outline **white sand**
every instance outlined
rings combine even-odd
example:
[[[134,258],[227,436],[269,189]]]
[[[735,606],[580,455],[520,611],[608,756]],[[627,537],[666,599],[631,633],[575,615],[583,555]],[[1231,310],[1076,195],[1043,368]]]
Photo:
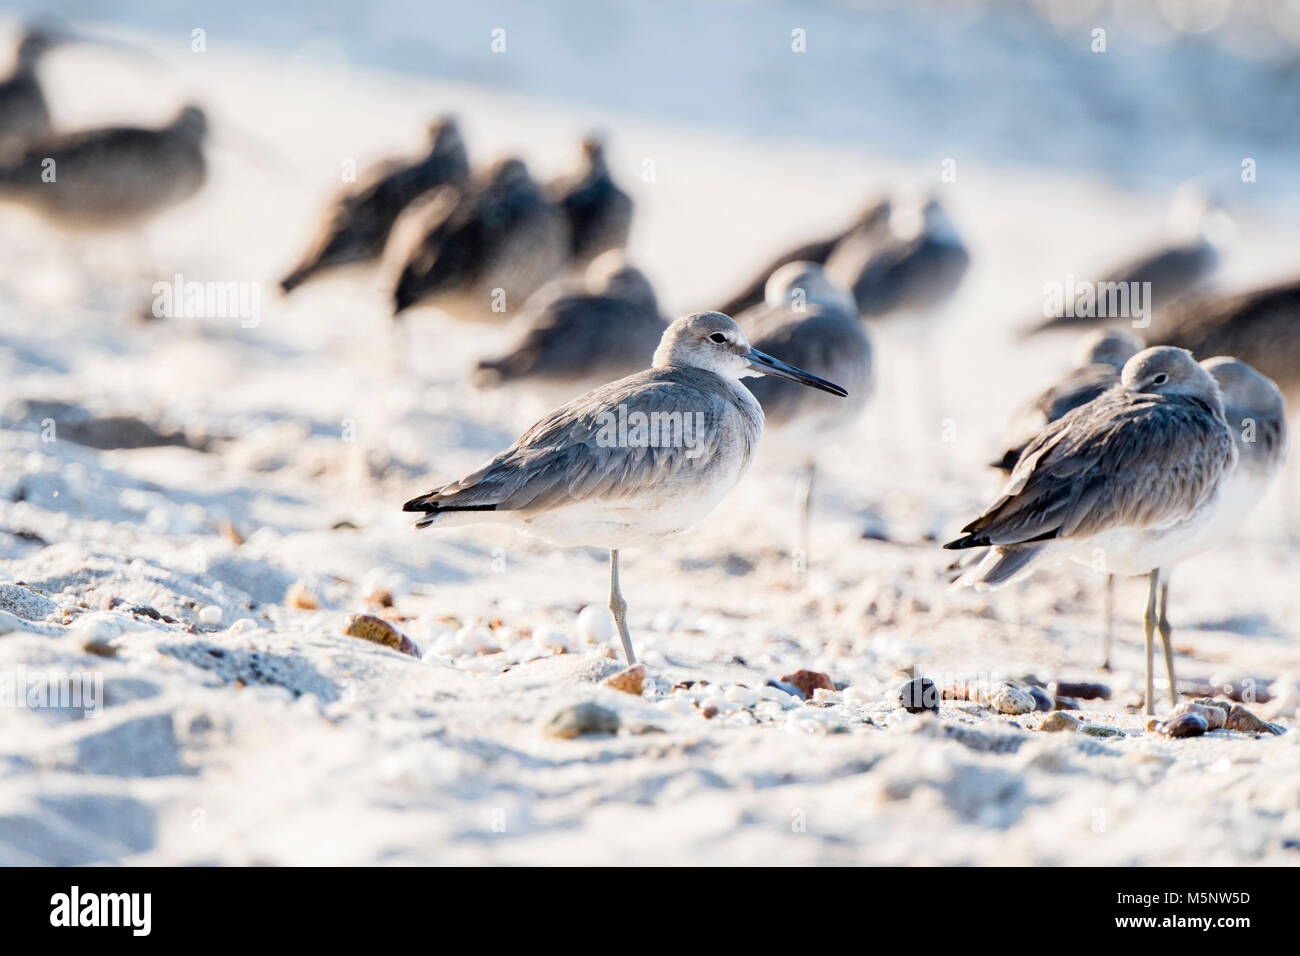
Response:
[[[501,529],[410,532],[399,503],[503,448],[539,408],[513,395],[476,395],[463,384],[468,366],[508,334],[416,314],[405,347],[392,338],[383,290],[369,278],[324,282],[282,302],[270,290],[298,251],[342,161],[418,146],[422,121],[440,109],[461,113],[475,161],[518,148],[543,175],[566,168],[574,136],[595,122],[611,130],[615,172],[640,201],[633,248],[674,312],[714,304],[767,252],[843,219],[872,189],[931,170],[792,142],[776,146],[406,77],[332,71],[229,50],[219,60],[174,58],[176,73],[166,84],[105,61],[105,82],[88,87],[67,59],[52,64],[50,82],[69,122],[165,116],[180,86],[275,150],[260,166],[218,147],[209,188],[148,232],[159,275],[262,283],[261,324],[244,330],[234,318],[139,323],[129,315],[151,299],[129,243],[93,244],[79,260],[62,240],[6,208],[0,238],[0,392],[6,400],[60,400],[215,437],[210,454],[181,448],[102,452],[40,434],[39,419],[0,431],[0,527],[29,537],[0,537],[0,675],[85,673],[103,678],[102,714],[0,707],[0,863],[132,863],[1285,863],[1300,859],[1300,648],[1295,641],[1297,553],[1282,530],[1278,495],[1264,502],[1238,540],[1179,570],[1171,593],[1181,677],[1272,680],[1283,701],[1257,708],[1292,729],[1280,738],[1221,734],[1176,742],[1145,733],[1132,705],[1141,681],[1140,580],[1121,583],[1115,673],[1099,673],[1099,580],[1068,569],[990,597],[949,592],[940,572],[948,557],[924,535],[950,536],[993,489],[985,462],[1012,407],[1067,363],[1071,342],[1011,345],[1010,329],[1033,312],[1044,282],[1157,238],[1164,197],[1123,195],[1099,184],[966,165],[942,195],[977,259],[937,338],[956,441],[916,433],[910,405],[914,352],[904,335],[877,334],[883,382],[856,440],[826,453],[810,574],[792,574],[793,477],[777,465],[760,464],[699,530],[650,552],[627,553],[623,576],[634,635],[652,676],[641,701],[598,685],[618,665],[578,637],[577,611],[606,600],[605,556],[556,550]],[[1106,740],[1031,731],[1037,717],[996,717],[977,704],[946,704],[937,723],[898,709],[899,668],[914,666],[940,680],[985,675],[1106,680],[1117,693],[1088,717],[1130,734]],[[657,702],[680,679],[755,686],[805,667],[854,687],[829,708],[795,707],[755,726],[739,715],[708,720]],[[343,622],[377,586],[389,587],[423,662],[341,635]],[[1224,273],[1234,283],[1278,273],[1295,244],[1281,223],[1247,216]],[[590,698],[618,710],[620,735],[559,741],[538,728],[557,707]],[[457,628],[498,619],[519,638],[504,654],[467,654]],[[284,595],[300,581],[322,602],[318,611],[287,609]],[[893,540],[860,539],[870,511]],[[183,623],[165,624],[126,611],[144,604]],[[96,639],[117,649],[109,659],[82,650]],[[220,607],[222,624],[197,626],[208,606]],[[639,181],[644,158],[655,160],[656,182]],[[247,540],[238,547],[221,529],[227,521]]]

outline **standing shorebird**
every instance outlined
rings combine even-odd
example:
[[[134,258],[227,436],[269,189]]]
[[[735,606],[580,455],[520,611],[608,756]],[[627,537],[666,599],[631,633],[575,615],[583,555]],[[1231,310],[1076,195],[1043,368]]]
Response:
[[[629,665],[635,662],[619,580],[619,550],[654,543],[686,530],[710,512],[748,469],[763,430],[763,409],[739,379],[752,375],[774,375],[844,397],[844,389],[751,348],[741,329],[726,315],[706,311],[680,318],[667,327],[650,368],[603,386],[566,404],[530,428],[510,447],[475,472],[404,503],[403,511],[423,513],[415,527],[489,521],[501,522],[564,546],[599,546],[610,552],[610,606]]]
[[[519,158],[499,159],[481,179],[450,198],[445,190],[435,194],[429,202],[412,207],[404,218],[409,221],[394,230],[393,255],[403,264],[394,292],[394,316],[418,304],[435,305],[462,319],[495,319],[518,312],[527,298],[562,270],[569,259],[569,227],[562,208],[547,198]]]
[[[19,153],[51,131],[51,116],[37,72],[38,65],[45,55],[60,42],[59,36],[47,29],[33,26],[24,31],[16,48],[14,65],[9,75],[0,82],[0,156],[8,156]]]
[[[1225,482],[1236,463],[1237,453],[1217,382],[1186,350],[1156,347],[1140,352],[1124,365],[1120,385],[1050,424],[1028,445],[995,503],[963,529],[964,536],[944,545],[946,549],[988,548],[986,556],[956,583],[991,588],[1006,584],[1048,558],[1070,558],[1095,565],[1100,558],[1109,573],[1150,576],[1144,626],[1146,657],[1145,713],[1154,714],[1153,642],[1162,569],[1196,551],[1211,529]],[[1171,637],[1162,633],[1171,698],[1177,700]]]
[[[550,195],[562,208],[569,221],[572,264],[582,269],[603,252],[626,248],[634,209],[633,200],[614,182],[608,170],[603,143],[596,137],[590,136],[581,141],[582,167],[577,174],[556,180],[547,188]]]
[[[206,165],[202,148],[208,129],[205,114],[198,106],[185,106],[171,123],[158,129],[127,127],[97,128],[55,136],[30,149],[20,158],[0,165],[0,198],[29,208],[51,224],[72,232],[132,230],[196,194],[206,179]]]
[[[878,198],[870,201],[847,227],[829,236],[799,245],[778,255],[761,269],[747,286],[718,310],[729,315],[736,315],[765,301],[766,285],[769,279],[779,268],[792,262],[810,262],[823,266],[837,245],[850,236],[861,233],[867,235],[875,234],[887,226],[890,214],[891,204],[888,198]]]
[[[320,273],[348,264],[373,263],[381,257],[393,226],[404,209],[423,194],[444,185],[458,185],[469,177],[469,164],[464,144],[454,118],[444,117],[429,125],[429,151],[415,161],[394,159],[386,160],[368,170],[355,187],[344,191],[334,198],[308,251],[280,284],[286,294]]]
[[[1170,207],[1170,238],[1168,242],[1146,251],[1104,272],[1094,289],[1124,288],[1126,296],[1129,289],[1149,282],[1149,297],[1145,299],[1146,310],[1158,309],[1201,285],[1218,268],[1220,249],[1235,227],[1225,212],[1197,189],[1185,186],[1176,191]],[[1047,331],[1079,330],[1128,317],[1110,314],[1096,307],[1082,309],[1077,295],[1072,303],[1061,303],[1061,311],[1032,325],[1021,334],[1027,336]]]
[[[851,295],[828,277],[821,266],[808,262],[791,262],[774,271],[767,284],[764,304],[742,313],[736,320],[755,347],[817,375],[842,383],[850,397],[836,400],[773,378],[760,378],[746,384],[762,405],[769,437],[764,443],[764,455],[770,450],[779,457],[797,462],[804,470],[800,538],[804,561],[808,556],[816,457],[836,442],[845,440],[846,431],[857,421],[873,390],[871,345]]]
[[[478,362],[474,380],[479,387],[518,384],[565,389],[569,395],[642,369],[662,338],[667,323],[661,314],[653,287],[642,272],[627,263],[622,251],[610,251],[597,258],[587,269],[584,291],[563,292],[540,303],[527,331],[505,355]]]
[[[1048,424],[1097,397],[1120,382],[1121,371],[1127,360],[1146,347],[1142,338],[1119,329],[1098,331],[1085,337],[1080,346],[1076,368],[1024,405],[1014,416],[1008,431],[1008,448],[991,466],[1009,474],[1014,468],[1025,446]]]

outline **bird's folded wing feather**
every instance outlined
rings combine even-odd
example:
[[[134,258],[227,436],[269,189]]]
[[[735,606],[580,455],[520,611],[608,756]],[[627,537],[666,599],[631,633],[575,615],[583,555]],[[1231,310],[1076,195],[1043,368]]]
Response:
[[[1138,396],[1120,387],[1048,425],[1025,449],[997,502],[965,529],[986,543],[998,545],[1068,537],[1087,537],[1110,529],[1158,526],[1187,517],[1211,494],[1225,467],[1232,466],[1234,453],[1231,436],[1224,424],[1199,402],[1177,396]]]

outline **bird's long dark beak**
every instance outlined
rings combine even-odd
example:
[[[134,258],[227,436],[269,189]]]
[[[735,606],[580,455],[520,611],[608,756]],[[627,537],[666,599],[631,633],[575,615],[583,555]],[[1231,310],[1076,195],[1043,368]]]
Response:
[[[840,397],[847,397],[847,392],[843,388],[757,350],[751,349],[747,357],[751,368],[760,373],[788,380],[824,391]]]

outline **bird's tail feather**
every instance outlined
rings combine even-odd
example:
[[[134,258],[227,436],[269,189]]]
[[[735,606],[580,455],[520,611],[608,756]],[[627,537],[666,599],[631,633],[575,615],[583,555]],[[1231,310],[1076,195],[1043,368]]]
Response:
[[[1020,576],[1043,549],[1044,545],[1016,545],[1014,546],[989,548],[978,563],[963,574],[953,584],[958,587],[973,586],[980,590],[996,588],[1006,584]]]

